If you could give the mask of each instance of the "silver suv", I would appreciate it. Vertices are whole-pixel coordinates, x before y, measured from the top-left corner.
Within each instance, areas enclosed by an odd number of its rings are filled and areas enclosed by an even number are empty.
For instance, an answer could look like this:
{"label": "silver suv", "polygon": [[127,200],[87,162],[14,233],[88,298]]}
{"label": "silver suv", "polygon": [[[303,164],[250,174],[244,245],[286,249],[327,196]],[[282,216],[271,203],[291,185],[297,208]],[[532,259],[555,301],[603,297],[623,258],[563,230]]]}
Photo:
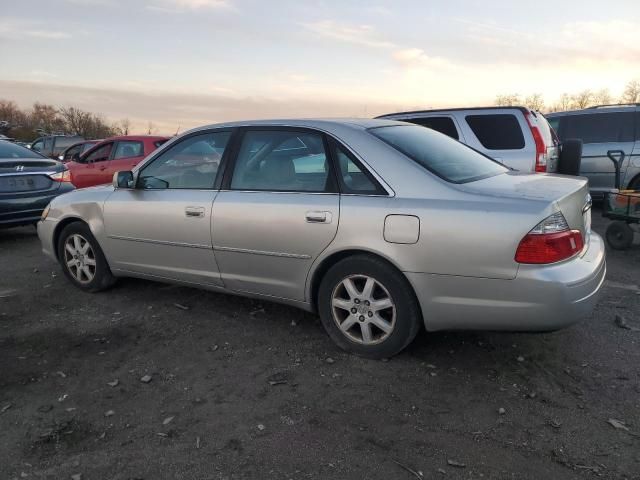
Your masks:
{"label": "silver suv", "polygon": [[583,145],[580,174],[588,178],[592,197],[601,197],[604,192],[614,188],[615,170],[614,163],[606,156],[609,151],[623,151],[625,159],[621,165],[620,188],[640,189],[640,103],[630,105],[611,105],[599,106],[581,110],[553,113],[548,115],[549,121],[561,140],[570,139],[582,139]]}
{"label": "silver suv", "polygon": [[526,172],[556,172],[558,167],[558,144],[548,122],[542,114],[524,107],[486,107],[476,108],[428,110],[387,114],[377,118],[390,119],[404,121],[424,126],[436,130],[464,143],[510,168]]}

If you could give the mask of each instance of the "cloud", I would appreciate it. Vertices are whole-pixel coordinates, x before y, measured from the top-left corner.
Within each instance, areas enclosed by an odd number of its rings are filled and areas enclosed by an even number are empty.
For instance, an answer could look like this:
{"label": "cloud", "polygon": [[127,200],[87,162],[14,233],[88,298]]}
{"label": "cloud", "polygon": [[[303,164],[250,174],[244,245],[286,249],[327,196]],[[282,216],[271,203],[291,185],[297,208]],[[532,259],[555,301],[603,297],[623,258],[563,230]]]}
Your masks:
{"label": "cloud", "polygon": [[421,48],[408,48],[397,50],[392,54],[393,59],[397,61],[401,65],[408,68],[421,67],[429,67],[434,68],[451,67],[454,65],[448,60],[442,57],[428,56]]}
{"label": "cloud", "polygon": [[29,21],[16,19],[5,19],[0,21],[0,37],[9,40],[13,40],[29,38],[52,40],[63,40],[73,38],[69,32],[47,28],[40,22]]}
{"label": "cloud", "polygon": [[179,13],[187,11],[192,11],[208,9],[209,10],[218,10],[223,9],[230,10],[234,8],[229,0],[157,0],[146,6],[147,9],[163,13]]}
{"label": "cloud", "polygon": [[361,46],[378,49],[390,49],[397,46],[393,43],[385,40],[381,38],[379,33],[371,25],[355,25],[336,22],[332,20],[324,20],[315,22],[302,24],[304,27],[321,37]]}
{"label": "cloud", "polygon": [[579,69],[587,65],[593,66],[599,64],[623,62],[636,63],[640,62],[640,29],[632,22],[621,20],[568,22],[551,32],[539,31],[535,33],[517,30],[497,25],[461,19],[456,20],[466,25],[466,37],[471,51],[476,51],[483,46],[487,47],[477,56],[477,60],[482,62],[536,65],[549,68],[571,66]]}

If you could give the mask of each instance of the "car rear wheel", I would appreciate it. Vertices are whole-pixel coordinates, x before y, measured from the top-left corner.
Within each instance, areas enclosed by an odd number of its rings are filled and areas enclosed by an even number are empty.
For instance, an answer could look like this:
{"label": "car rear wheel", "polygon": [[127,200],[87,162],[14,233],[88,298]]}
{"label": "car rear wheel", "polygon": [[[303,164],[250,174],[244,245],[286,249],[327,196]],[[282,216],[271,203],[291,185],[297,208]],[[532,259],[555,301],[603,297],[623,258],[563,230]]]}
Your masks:
{"label": "car rear wheel", "polygon": [[95,292],[106,289],[115,283],[115,278],[112,274],[102,251],[97,241],[86,224],[79,222],[75,222],[65,227],[61,233],[58,242],[58,258],[65,275],[74,285],[83,290],[91,292]]}
{"label": "car rear wheel", "polygon": [[343,349],[361,356],[375,359],[388,358],[400,352],[414,339],[422,323],[422,318],[419,306],[410,284],[400,272],[382,260],[371,256],[359,255],[341,260],[328,270],[321,283],[318,295],[318,308],[323,325],[332,340]]}

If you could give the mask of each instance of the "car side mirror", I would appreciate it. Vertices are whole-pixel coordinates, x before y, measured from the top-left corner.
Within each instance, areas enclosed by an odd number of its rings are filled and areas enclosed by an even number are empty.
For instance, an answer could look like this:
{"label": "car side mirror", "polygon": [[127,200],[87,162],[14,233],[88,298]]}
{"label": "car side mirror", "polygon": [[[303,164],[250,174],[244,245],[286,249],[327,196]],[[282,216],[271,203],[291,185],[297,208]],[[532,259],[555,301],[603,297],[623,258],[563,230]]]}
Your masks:
{"label": "car side mirror", "polygon": [[134,189],[134,174],[130,171],[120,171],[115,173],[114,172],[113,181],[113,187],[116,189]]}

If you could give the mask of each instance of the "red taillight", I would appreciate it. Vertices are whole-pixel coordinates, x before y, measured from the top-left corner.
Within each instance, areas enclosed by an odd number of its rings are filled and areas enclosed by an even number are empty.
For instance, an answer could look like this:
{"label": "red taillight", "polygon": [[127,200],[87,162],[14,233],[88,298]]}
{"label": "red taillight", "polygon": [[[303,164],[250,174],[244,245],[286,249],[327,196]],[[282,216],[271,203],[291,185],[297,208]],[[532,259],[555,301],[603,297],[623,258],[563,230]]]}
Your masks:
{"label": "red taillight", "polygon": [[515,256],[515,261],[519,263],[536,264],[545,264],[554,263],[571,257],[580,252],[584,246],[584,240],[581,232],[577,230],[570,230],[562,214],[557,212],[541,222],[524,237],[518,246]]}
{"label": "red taillight", "polygon": [[71,182],[71,175],[69,170],[62,170],[64,171],[59,172],[49,175],[49,176],[53,181],[60,182]]}
{"label": "red taillight", "polygon": [[536,157],[535,170],[536,172],[545,173],[547,170],[547,155],[546,146],[541,133],[540,129],[535,125],[531,113],[527,112],[525,115],[526,120],[529,126],[534,139],[535,144],[536,148]]}

